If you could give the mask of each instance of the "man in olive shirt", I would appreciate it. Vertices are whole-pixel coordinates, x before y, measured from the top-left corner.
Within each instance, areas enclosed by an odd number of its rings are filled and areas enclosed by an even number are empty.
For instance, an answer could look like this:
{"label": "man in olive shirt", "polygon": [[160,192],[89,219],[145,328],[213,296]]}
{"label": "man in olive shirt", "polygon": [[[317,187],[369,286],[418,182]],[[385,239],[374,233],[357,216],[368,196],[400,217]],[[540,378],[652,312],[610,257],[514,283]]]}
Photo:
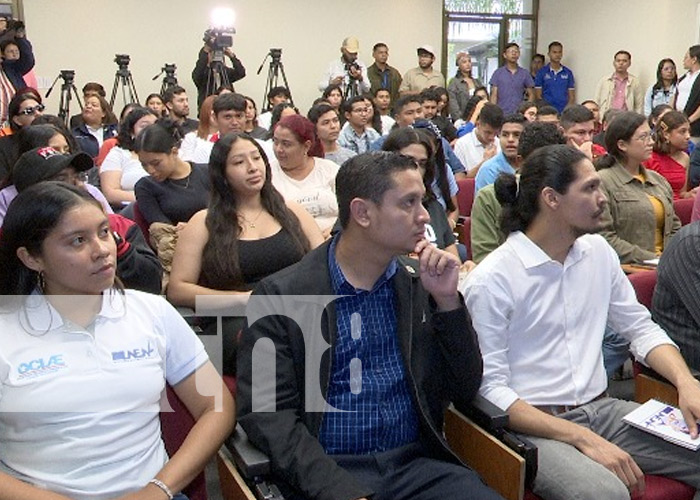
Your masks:
{"label": "man in olive shirt", "polygon": [[371,93],[375,96],[378,89],[387,89],[390,94],[392,103],[398,99],[399,95],[399,89],[402,83],[402,77],[397,69],[387,64],[389,53],[388,47],[384,42],[379,42],[374,45],[372,54],[375,62],[367,68],[368,77],[371,85]]}
{"label": "man in olive shirt", "polygon": [[445,87],[445,78],[441,73],[433,68],[433,63],[435,59],[435,51],[431,45],[423,45],[417,49],[419,66],[408,70],[404,76],[399,90],[402,95],[411,95],[418,94],[424,89],[432,87]]}

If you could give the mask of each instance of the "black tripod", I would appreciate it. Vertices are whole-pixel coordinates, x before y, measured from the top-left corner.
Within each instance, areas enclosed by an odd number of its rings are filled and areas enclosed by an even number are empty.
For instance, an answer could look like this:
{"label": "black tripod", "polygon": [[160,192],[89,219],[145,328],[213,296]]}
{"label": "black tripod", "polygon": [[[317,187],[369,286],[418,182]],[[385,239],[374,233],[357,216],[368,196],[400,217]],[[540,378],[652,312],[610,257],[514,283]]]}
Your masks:
{"label": "black tripod", "polygon": [[162,83],[160,91],[160,95],[163,96],[168,89],[178,85],[178,81],[175,75],[175,72],[177,68],[175,64],[168,64],[166,63],[159,73],[151,79],[154,81],[157,79],[165,72]]}
{"label": "black tripod", "polygon": [[[115,57],[115,62],[118,66],[118,70],[116,71],[115,78],[109,103],[113,109],[118,89],[121,84],[124,105],[131,103],[139,103],[138,97],[131,73],[128,67],[130,60],[130,55],[118,54]],[[127,90],[128,92],[128,99],[127,96]]]}
{"label": "black tripod", "polygon": [[83,106],[77,89],[74,83],[75,71],[73,70],[61,70],[44,97],[48,98],[59,78],[63,80],[60,97],[58,117],[62,120],[67,127],[69,127],[70,113],[70,103],[74,95],[82,111]]}
{"label": "black tripod", "polygon": [[215,94],[221,87],[230,86],[230,82],[224,60],[224,50],[218,47],[211,50],[211,57],[208,67],[206,91],[205,95],[208,96]]}
{"label": "black tripod", "polygon": [[276,48],[271,48],[263,60],[257,72],[258,76],[260,74],[267,58],[271,58],[268,73],[261,109],[267,109],[268,105],[267,96],[270,90],[278,85],[279,74],[281,74],[283,80],[284,86],[289,92],[290,97],[289,101],[293,106],[293,100],[284,69],[284,66],[281,60],[282,49]]}

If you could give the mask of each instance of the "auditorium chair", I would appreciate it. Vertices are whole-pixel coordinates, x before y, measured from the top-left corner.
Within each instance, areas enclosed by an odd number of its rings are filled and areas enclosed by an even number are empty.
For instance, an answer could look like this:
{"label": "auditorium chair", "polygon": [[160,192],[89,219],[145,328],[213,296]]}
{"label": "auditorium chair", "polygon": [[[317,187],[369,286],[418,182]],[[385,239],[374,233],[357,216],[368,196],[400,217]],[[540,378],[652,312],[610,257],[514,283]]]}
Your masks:
{"label": "auditorium chair", "polygon": [[467,178],[465,179],[461,179],[457,181],[459,189],[459,191],[457,195],[458,207],[460,218],[470,216],[475,195],[475,178]]}
{"label": "auditorium chair", "polygon": [[690,198],[686,198],[675,200],[673,202],[674,213],[678,216],[682,225],[683,226],[690,223],[692,215],[693,207],[695,201],[695,197]]}

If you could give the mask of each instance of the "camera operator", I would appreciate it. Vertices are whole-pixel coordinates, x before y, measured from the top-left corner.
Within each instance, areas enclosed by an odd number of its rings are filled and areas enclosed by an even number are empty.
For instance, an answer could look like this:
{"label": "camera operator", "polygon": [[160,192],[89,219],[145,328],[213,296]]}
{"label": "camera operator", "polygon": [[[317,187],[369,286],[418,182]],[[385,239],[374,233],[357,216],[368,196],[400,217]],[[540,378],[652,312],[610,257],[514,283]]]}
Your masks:
{"label": "camera operator", "polygon": [[31,43],[26,38],[25,27],[22,22],[6,17],[0,17],[0,50],[2,50],[2,58],[0,76],[0,121],[4,123],[8,120],[8,108],[10,100],[19,91],[27,87],[23,77],[27,73],[34,67],[35,61]]}
{"label": "camera operator", "polygon": [[[209,83],[212,88],[207,88],[209,76],[209,70],[213,54],[216,44],[217,34],[212,30],[205,31],[205,41],[204,46],[200,49],[197,62],[192,72],[192,78],[198,90],[198,98],[197,102],[199,110],[204,99],[218,90],[213,83]],[[244,66],[236,56],[231,47],[224,47],[223,52],[231,61],[232,67],[223,66],[229,84],[231,84],[245,77],[246,73]]]}
{"label": "camera operator", "polygon": [[371,85],[367,73],[367,68],[365,64],[358,60],[359,42],[356,37],[349,37],[344,39],[340,49],[341,53],[341,58],[331,62],[323,78],[319,84],[319,90],[323,91],[331,84],[341,85],[346,99],[354,96],[369,92]]}

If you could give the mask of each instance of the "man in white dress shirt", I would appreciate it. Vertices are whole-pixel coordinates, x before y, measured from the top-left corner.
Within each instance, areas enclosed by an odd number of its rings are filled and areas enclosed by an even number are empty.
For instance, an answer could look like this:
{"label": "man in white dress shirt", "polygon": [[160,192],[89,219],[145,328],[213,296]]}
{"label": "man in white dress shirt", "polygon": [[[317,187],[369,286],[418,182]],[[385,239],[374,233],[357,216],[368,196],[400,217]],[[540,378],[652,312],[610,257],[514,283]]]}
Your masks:
{"label": "man in white dress shirt", "polygon": [[700,464],[695,453],[622,423],[621,418],[639,405],[607,397],[607,383],[601,347],[606,324],[630,340],[633,354],[672,382],[678,388],[680,407],[694,437],[698,434],[695,422],[700,415],[700,383],[693,378],[673,342],[659,326],[652,322],[648,310],[638,303],[631,284],[620,268],[618,257],[601,236],[593,234],[601,229],[603,209],[607,201],[600,187],[600,179],[588,157],[568,145],[545,146],[531,154],[521,168],[519,184],[514,177],[497,179],[496,190],[504,207],[502,230],[509,235],[506,242],[486,257],[468,277],[462,289],[478,337],[485,366],[480,394],[509,413],[511,429],[525,435],[538,446],[538,470],[532,490],[543,499],[628,499],[630,494],[644,490],[643,472],[673,477],[696,488],[700,487]]}
{"label": "man in white dress shirt", "polygon": [[342,57],[331,62],[319,84],[319,90],[323,91],[327,87],[331,84],[336,84],[341,86],[346,99],[353,96],[369,93],[371,86],[367,73],[367,68],[365,64],[358,59],[359,45],[359,41],[354,37],[348,37],[344,39],[340,49]]}

